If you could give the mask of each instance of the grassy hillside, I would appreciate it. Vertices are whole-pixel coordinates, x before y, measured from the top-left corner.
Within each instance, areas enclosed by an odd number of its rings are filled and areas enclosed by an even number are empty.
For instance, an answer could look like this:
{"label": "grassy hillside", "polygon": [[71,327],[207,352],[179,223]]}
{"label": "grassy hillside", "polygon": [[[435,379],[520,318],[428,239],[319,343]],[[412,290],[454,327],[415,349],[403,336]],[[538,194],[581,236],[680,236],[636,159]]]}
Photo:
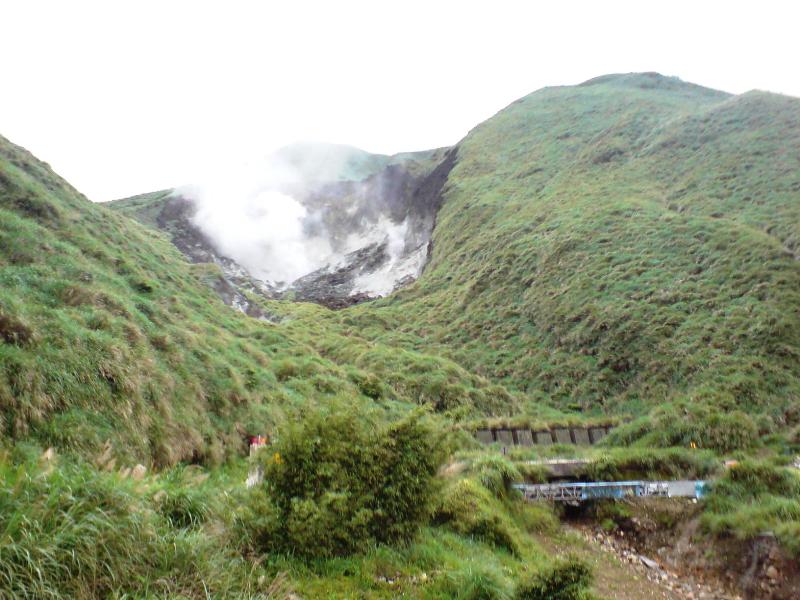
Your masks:
{"label": "grassy hillside", "polygon": [[783,421],[783,413],[800,398],[800,265],[795,257],[800,216],[800,100],[758,92],[735,97],[653,74],[606,76],[578,86],[543,89],[517,101],[475,129],[458,145],[458,163],[451,173],[435,231],[432,260],[416,284],[391,297],[330,317],[370,339],[439,351],[489,378],[561,406],[637,411],[670,400],[763,412]]}
{"label": "grassy hillside", "polygon": [[111,202],[107,205],[126,215],[154,229],[158,229],[157,219],[160,211],[173,192],[173,189],[166,189],[153,192],[141,194],[131,197]]}
{"label": "grassy hillside", "polygon": [[[596,592],[623,599],[653,595],[652,584],[590,543],[558,530],[557,509],[520,501],[512,482],[543,480],[544,470],[529,461],[565,455],[593,459],[579,476],[590,479],[715,477],[709,496],[697,505],[696,535],[741,544],[719,559],[734,567],[751,539],[767,530],[793,561],[800,553],[800,478],[791,464],[800,449],[800,266],[797,259],[800,188],[800,100],[758,92],[735,97],[653,74],[603,76],[580,86],[544,89],[516,102],[473,130],[459,145],[436,224],[431,261],[419,281],[384,299],[343,310],[249,297],[271,320],[249,317],[223,304],[213,289],[222,275],[215,265],[188,263],[153,222],[169,192],[146,194],[109,207],[92,204],[28,152],[0,137],[0,599],[15,598],[430,598],[591,600]],[[506,456],[476,442],[455,425],[497,415],[493,422],[575,421],[601,412],[622,423],[598,447],[538,446],[514,449]],[[396,160],[422,173],[443,156],[441,151],[384,158],[355,152],[351,172],[368,172]],[[264,469],[265,482],[246,490],[245,434],[275,432],[274,446],[254,459]],[[629,518],[615,503],[596,513],[610,532]],[[585,563],[574,551],[598,564],[598,583]],[[722,460],[732,456],[740,465],[724,470]],[[130,470],[135,460],[155,468]]]}
{"label": "grassy hillside", "polygon": [[[389,298],[336,314],[283,305],[271,309],[298,319],[298,335],[318,331],[307,341],[332,356],[350,356],[349,347],[329,344],[334,333],[361,345],[375,343],[443,356],[526,397],[557,407],[590,412],[639,413],[666,401],[758,412],[779,425],[800,394],[798,351],[800,340],[798,238],[800,219],[800,100],[757,91],[735,96],[654,74],[605,75],[576,86],[543,89],[515,102],[469,133],[458,145],[458,161],[447,181],[444,206],[438,215],[431,260],[419,282]],[[114,205],[145,223],[163,199],[157,192]]]}
{"label": "grassy hillside", "polygon": [[213,462],[243,451],[245,434],[267,430],[278,416],[337,397],[353,404],[380,402],[389,413],[417,403],[436,403],[447,382],[456,382],[469,393],[453,401],[453,405],[498,406],[511,402],[509,395],[445,359],[433,359],[412,351],[404,354],[410,367],[392,385],[351,364],[338,364],[326,359],[282,325],[250,318],[222,304],[210,287],[220,276],[214,266],[189,264],[164,237],[107,208],[91,203],[28,153],[0,137],[0,420],[0,431],[7,440],[25,440],[91,455],[110,441],[120,456],[170,465],[178,461]]}

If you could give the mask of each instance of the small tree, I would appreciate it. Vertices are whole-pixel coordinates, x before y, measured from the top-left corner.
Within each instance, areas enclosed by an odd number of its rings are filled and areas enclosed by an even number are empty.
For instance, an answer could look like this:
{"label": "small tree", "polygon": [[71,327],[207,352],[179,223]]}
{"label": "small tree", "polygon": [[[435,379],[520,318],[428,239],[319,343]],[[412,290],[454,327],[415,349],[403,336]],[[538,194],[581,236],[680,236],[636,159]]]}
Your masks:
{"label": "small tree", "polygon": [[417,412],[391,424],[380,424],[359,414],[339,408],[328,411],[316,411],[282,433],[279,443],[261,457],[265,473],[263,489],[253,494],[250,505],[242,520],[244,527],[249,530],[253,544],[258,551],[279,551],[310,557],[321,557],[351,554],[372,543],[400,541],[410,539],[429,516],[432,496],[435,490],[435,475],[444,458],[438,434],[428,418]]}

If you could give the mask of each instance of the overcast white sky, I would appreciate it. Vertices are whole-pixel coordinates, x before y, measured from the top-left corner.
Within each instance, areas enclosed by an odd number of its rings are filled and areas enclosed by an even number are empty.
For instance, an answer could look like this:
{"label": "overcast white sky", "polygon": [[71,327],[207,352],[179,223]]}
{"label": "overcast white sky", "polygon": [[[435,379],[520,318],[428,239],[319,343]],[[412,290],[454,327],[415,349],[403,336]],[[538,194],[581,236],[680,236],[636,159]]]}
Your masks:
{"label": "overcast white sky", "polygon": [[106,200],[201,179],[221,163],[259,156],[294,139],[339,142],[387,153],[454,144],[475,125],[517,98],[545,85],[572,84],[610,72],[655,71],[737,94],[755,88],[800,96],[800,3],[785,1],[553,1],[543,2],[349,1],[207,2],[197,1],[80,1],[0,0],[0,133],[38,155],[93,200]]}

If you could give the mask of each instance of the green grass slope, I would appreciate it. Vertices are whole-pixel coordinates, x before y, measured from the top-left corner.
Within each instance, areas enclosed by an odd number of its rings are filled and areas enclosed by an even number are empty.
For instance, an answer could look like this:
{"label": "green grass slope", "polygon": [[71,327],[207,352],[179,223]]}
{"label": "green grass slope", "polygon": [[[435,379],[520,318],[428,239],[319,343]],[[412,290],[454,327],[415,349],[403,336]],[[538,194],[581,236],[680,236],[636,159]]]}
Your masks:
{"label": "green grass slope", "polygon": [[800,99],[755,92],[736,97],[654,74],[605,76],[574,87],[545,88],[517,101],[470,132],[458,147],[458,163],[451,173],[434,234],[432,258],[419,282],[391,297],[334,315],[330,318],[370,339],[440,352],[481,374],[556,405],[593,409],[637,411],[670,400],[763,412],[777,418],[800,397],[800,267],[796,255],[800,208]]}
{"label": "green grass slope", "polygon": [[159,229],[157,220],[160,212],[166,202],[172,195],[174,189],[166,189],[153,192],[141,194],[127,198],[113,201],[106,203],[108,207],[117,210],[121,213],[132,218],[153,229]]}
{"label": "green grass slope", "polygon": [[353,404],[379,402],[389,413],[415,404],[436,403],[436,397],[422,393],[441,369],[447,371],[444,381],[458,381],[468,393],[457,404],[485,405],[496,396],[488,381],[468,373],[445,358],[430,362],[422,353],[406,352],[407,363],[417,365],[391,385],[381,382],[375,374],[346,362],[327,360],[285,325],[250,318],[224,305],[209,286],[221,275],[212,265],[189,265],[165,237],[103,206],[91,203],[27,152],[0,137],[0,433],[4,441],[28,440],[91,456],[112,441],[115,453],[126,459],[151,460],[162,466],[180,461],[213,462],[244,450],[244,435],[268,429],[277,417],[333,398]]}

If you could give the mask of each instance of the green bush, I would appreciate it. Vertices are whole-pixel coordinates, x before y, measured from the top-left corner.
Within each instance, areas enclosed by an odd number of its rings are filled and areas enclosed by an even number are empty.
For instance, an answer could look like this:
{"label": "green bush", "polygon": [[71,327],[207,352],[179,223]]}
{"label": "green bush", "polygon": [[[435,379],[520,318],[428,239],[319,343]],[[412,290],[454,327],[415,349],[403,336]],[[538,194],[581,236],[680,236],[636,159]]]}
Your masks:
{"label": "green bush", "polygon": [[475,473],[481,483],[498,498],[508,497],[513,491],[512,484],[522,482],[522,475],[517,467],[508,459],[498,454],[483,454],[473,461],[471,465],[471,471]]}
{"label": "green bush", "polygon": [[550,476],[550,472],[547,466],[539,464],[532,464],[526,461],[516,466],[521,476],[525,482],[532,483],[546,483]]}
{"label": "green bush", "polygon": [[512,523],[500,501],[485,488],[472,479],[463,479],[453,483],[443,491],[434,513],[434,523],[444,524],[460,535],[472,536],[516,554],[520,552],[519,532]]}
{"label": "green bush", "polygon": [[381,398],[384,394],[383,385],[378,377],[372,373],[367,373],[359,371],[351,374],[351,378],[357,386],[359,390],[363,395],[376,400]]}
{"label": "green bush", "polygon": [[201,526],[221,514],[219,490],[210,485],[207,479],[208,475],[195,467],[176,467],[161,474],[155,481],[159,489],[152,496],[153,504],[159,514],[165,518],[171,527],[179,529],[189,529]]}
{"label": "green bush", "polygon": [[546,503],[519,502],[515,502],[508,505],[509,513],[513,520],[525,531],[532,533],[547,533],[552,534],[558,531],[561,524],[555,512],[555,507]]}
{"label": "green bush", "polygon": [[199,526],[207,521],[210,514],[209,499],[204,493],[189,489],[179,489],[164,492],[159,499],[158,510],[169,522],[175,528],[190,528]]}
{"label": "green bush", "polygon": [[714,483],[712,490],[712,497],[726,498],[736,501],[752,500],[766,494],[786,496],[800,499],[800,478],[789,469],[764,462],[750,461],[743,461],[727,471],[725,475]]}
{"label": "green bush", "polygon": [[291,359],[284,359],[274,364],[274,372],[278,381],[284,382],[291,378],[296,377],[300,374],[300,365],[295,361]]}
{"label": "green bush", "polygon": [[569,557],[540,570],[518,586],[516,596],[517,600],[588,600],[591,596],[588,589],[592,581],[592,575],[590,567],[578,558]]}
{"label": "green bush", "polygon": [[264,487],[251,495],[246,509],[240,517],[240,523],[257,552],[279,551],[309,558],[346,555],[361,550],[369,544],[409,540],[429,517],[432,498],[436,488],[435,475],[444,458],[437,433],[427,418],[417,412],[389,425],[380,425],[362,415],[354,415],[352,408],[313,412],[281,434],[279,442],[262,459],[265,475]]}
{"label": "green bush", "polygon": [[775,532],[778,538],[781,542],[783,546],[791,556],[800,557],[800,518],[799,520],[783,522],[776,525]]}

